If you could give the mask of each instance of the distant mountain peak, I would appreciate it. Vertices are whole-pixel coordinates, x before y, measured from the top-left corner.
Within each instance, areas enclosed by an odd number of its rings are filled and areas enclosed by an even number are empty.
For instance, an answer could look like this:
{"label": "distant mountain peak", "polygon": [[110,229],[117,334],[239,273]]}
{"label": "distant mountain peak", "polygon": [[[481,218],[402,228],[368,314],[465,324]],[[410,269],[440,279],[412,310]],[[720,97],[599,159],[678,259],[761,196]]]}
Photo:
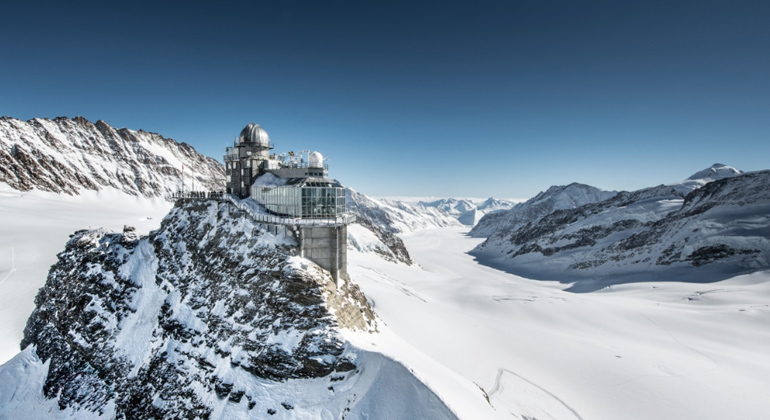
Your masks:
{"label": "distant mountain peak", "polygon": [[742,171],[733,167],[719,163],[716,163],[711,166],[692,175],[686,179],[691,180],[707,179],[718,180],[744,173]]}

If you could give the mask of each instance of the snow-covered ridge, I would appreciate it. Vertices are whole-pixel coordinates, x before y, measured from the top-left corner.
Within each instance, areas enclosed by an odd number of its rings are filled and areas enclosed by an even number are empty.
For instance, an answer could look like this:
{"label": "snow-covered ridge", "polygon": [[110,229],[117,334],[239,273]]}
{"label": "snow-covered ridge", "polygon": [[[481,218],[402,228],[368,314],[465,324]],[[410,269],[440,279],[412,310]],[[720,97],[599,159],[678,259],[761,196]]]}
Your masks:
{"label": "snow-covered ridge", "polygon": [[494,213],[509,210],[516,204],[513,201],[501,199],[489,198],[482,201],[460,198],[443,198],[438,200],[428,201],[419,201],[416,206],[423,208],[436,208],[453,217],[462,224],[468,226],[475,226],[483,216],[490,213]]}
{"label": "snow-covered ridge", "polygon": [[297,257],[294,238],[270,234],[231,207],[215,202],[179,202],[156,231],[143,238],[129,228],[115,234],[100,230],[83,230],[73,235],[37,297],[36,308],[28,322],[22,346],[26,349],[0,368],[0,418],[210,418],[233,419],[260,418],[405,418],[412,415],[422,418],[452,419],[457,418],[432,392],[401,365],[380,355],[353,347],[340,335],[340,327],[374,331],[374,316],[363,294],[349,281],[336,288],[329,274],[307,260]]}
{"label": "snow-covered ridge", "polygon": [[504,232],[513,232],[529,223],[535,223],[543,217],[557,210],[575,208],[587,204],[602,201],[615,195],[616,191],[606,191],[580,183],[573,183],[565,186],[552,186],[546,191],[539,194],[523,203],[519,203],[509,210],[487,214],[475,225],[470,234],[475,237],[487,237]]}
{"label": "snow-covered ridge", "polygon": [[669,280],[714,281],[744,273],[770,269],[770,178],[770,171],[747,173],[727,171],[715,180],[691,177],[684,182],[648,188],[632,192],[622,192],[607,200],[571,209],[556,210],[534,222],[521,224],[516,230],[496,232],[473,251],[480,260],[531,278],[547,278],[579,282],[575,290],[591,290],[614,283],[665,278]]}
{"label": "snow-covered ridge", "polygon": [[117,129],[100,120],[94,124],[82,117],[69,118],[61,117],[53,119],[36,118],[26,122],[3,116],[0,120],[0,181],[17,190],[26,191],[33,189],[75,195],[84,190],[100,190],[106,187],[114,188],[135,196],[154,197],[163,197],[182,188],[183,179],[187,189],[206,190],[223,190],[224,172],[222,165],[214,159],[201,155],[186,143],[178,143],[154,133],[130,130],[125,128]]}

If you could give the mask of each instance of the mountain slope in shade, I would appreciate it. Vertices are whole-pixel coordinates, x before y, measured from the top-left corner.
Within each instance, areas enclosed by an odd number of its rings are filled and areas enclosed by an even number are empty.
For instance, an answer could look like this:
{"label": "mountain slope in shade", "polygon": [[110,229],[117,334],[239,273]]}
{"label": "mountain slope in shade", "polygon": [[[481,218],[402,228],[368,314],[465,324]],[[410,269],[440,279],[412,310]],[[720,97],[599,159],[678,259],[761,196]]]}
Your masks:
{"label": "mountain slope in shade", "polygon": [[507,211],[495,212],[485,215],[473,228],[470,233],[473,237],[487,237],[495,235],[506,236],[511,232],[515,231],[528,223],[535,223],[541,218],[557,210],[575,208],[587,204],[602,201],[615,195],[615,191],[606,191],[580,183],[573,183],[565,186],[553,186],[546,191],[523,203],[519,203]]}
{"label": "mountain slope in shade", "polygon": [[53,119],[36,118],[26,122],[4,116],[0,120],[0,181],[19,191],[38,190],[75,195],[84,190],[100,190],[110,187],[134,196],[163,197],[182,188],[183,177],[187,189],[222,191],[224,182],[224,171],[222,165],[213,159],[199,154],[190,146],[149,132],[114,128],[100,119],[95,124],[81,117],[69,118],[61,117]]}
{"label": "mountain slope in shade", "polygon": [[340,328],[377,333],[373,312],[357,286],[347,280],[337,289],[330,275],[308,260],[297,257],[296,241],[290,236],[270,234],[231,207],[219,202],[181,201],[163,221],[161,228],[142,238],[128,227],[121,234],[92,229],[77,232],[70,240],[36,299],[37,307],[29,319],[22,344],[25,350],[0,368],[0,418],[209,418],[232,419],[263,418],[457,418],[444,403],[403,366],[381,355],[355,348],[342,337]]}
{"label": "mountain slope in shade", "polygon": [[573,290],[594,290],[610,284],[645,280],[716,281],[739,274],[770,269],[770,170],[751,173],[734,172],[716,181],[692,178],[680,183],[621,193],[610,199],[572,209],[557,210],[535,222],[526,224],[515,231],[495,234],[472,251],[479,260],[531,278],[548,278],[577,283]]}

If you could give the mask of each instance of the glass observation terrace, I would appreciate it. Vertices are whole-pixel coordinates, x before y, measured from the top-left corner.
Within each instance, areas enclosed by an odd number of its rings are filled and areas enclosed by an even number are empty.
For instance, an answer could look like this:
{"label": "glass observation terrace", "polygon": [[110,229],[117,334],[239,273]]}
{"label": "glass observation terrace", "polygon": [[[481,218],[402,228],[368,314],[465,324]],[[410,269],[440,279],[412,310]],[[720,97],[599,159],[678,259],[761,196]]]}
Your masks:
{"label": "glass observation terrace", "polygon": [[340,187],[326,186],[315,186],[305,185],[299,186],[256,187],[252,189],[252,199],[263,205],[267,210],[276,215],[308,219],[319,219],[336,218],[345,214],[345,189]]}

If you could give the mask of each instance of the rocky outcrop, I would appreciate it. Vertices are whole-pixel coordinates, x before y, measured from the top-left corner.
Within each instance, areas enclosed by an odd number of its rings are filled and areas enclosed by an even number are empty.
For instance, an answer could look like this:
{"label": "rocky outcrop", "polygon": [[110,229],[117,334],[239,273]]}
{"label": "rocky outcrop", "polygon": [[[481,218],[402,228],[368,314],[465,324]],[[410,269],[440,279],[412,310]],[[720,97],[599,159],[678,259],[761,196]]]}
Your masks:
{"label": "rocky outcrop", "polygon": [[194,185],[195,189],[219,191],[224,188],[224,170],[222,165],[214,159],[201,155],[186,143],[178,143],[154,133],[130,130],[125,128],[117,129],[100,120],[94,124],[82,117],[49,119],[37,118],[26,122],[3,116],[0,120],[0,181],[19,191],[38,190],[75,195],[84,190],[100,190],[106,188],[113,188],[131,195],[149,197],[163,197],[182,188],[183,178],[189,190]]}
{"label": "rocky outcrop", "polygon": [[158,229],[146,237],[139,237],[129,228],[116,235],[103,230],[79,231],[72,236],[36,299],[36,307],[26,326],[22,348],[31,348],[48,367],[42,391],[46,398],[55,399],[61,410],[81,410],[111,418],[208,418],[218,409],[240,410],[262,418],[277,410],[311,414],[325,407],[303,407],[303,400],[293,400],[290,393],[277,400],[264,398],[266,385],[314,379],[312,388],[333,400],[341,415],[356,403],[334,400],[334,389],[357,381],[357,356],[339,334],[340,325],[372,332],[376,329],[374,314],[357,286],[348,281],[337,290],[330,275],[308,260],[297,257],[296,242],[291,236],[271,235],[233,208],[213,201],[180,201]]}

